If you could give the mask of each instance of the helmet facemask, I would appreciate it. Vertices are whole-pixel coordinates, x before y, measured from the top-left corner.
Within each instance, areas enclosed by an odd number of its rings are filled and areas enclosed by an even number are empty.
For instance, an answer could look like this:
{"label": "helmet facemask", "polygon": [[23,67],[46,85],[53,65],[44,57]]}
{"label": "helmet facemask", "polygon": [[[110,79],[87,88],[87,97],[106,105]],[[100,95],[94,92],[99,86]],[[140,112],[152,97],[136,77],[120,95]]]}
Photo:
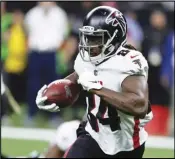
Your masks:
{"label": "helmet facemask", "polygon": [[115,49],[112,49],[111,40],[112,42],[113,36],[112,38],[107,30],[102,30],[100,29],[96,31],[84,29],[80,28],[79,31],[80,40],[79,47],[80,54],[83,60],[87,62],[91,62],[95,64],[97,64],[101,62],[108,57],[108,55]]}

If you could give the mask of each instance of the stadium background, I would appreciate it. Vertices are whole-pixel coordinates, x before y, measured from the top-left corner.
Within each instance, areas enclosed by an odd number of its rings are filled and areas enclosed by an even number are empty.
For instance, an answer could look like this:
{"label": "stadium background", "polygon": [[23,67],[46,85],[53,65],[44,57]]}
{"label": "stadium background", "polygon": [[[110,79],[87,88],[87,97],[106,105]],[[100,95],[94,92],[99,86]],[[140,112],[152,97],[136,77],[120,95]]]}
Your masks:
{"label": "stadium background", "polygon": [[[173,157],[174,141],[174,112],[173,81],[172,74],[175,72],[170,69],[166,70],[166,77],[163,70],[165,70],[167,63],[163,60],[171,57],[163,49],[168,50],[166,44],[172,42],[167,40],[174,29],[174,2],[104,2],[57,2],[57,5],[63,9],[67,15],[69,24],[67,30],[67,34],[64,39],[63,46],[57,49],[57,62],[55,66],[56,68],[58,77],[61,78],[73,71],[73,61],[77,53],[78,40],[78,28],[81,26],[83,18],[90,9],[99,5],[110,5],[115,7],[122,11],[127,16],[128,26],[128,36],[129,42],[138,48],[148,60],[150,68],[149,77],[150,101],[152,105],[152,109],[154,114],[154,119],[147,125],[146,129],[148,130],[150,137],[148,144],[148,150],[145,155],[145,157]],[[2,71],[5,83],[11,91],[13,96],[20,105],[22,112],[20,115],[14,113],[9,116],[4,116],[1,122],[2,138],[1,147],[3,152],[10,155],[26,155],[33,150],[37,150],[41,152],[45,149],[49,143],[45,142],[50,140],[54,131],[61,122],[76,119],[82,119],[85,109],[83,100],[79,100],[74,107],[68,108],[55,115],[54,113],[54,119],[51,114],[37,110],[37,115],[29,120],[27,117],[28,112],[27,93],[27,82],[29,74],[27,72],[29,64],[28,58],[29,52],[25,29],[24,29],[23,25],[27,14],[30,9],[37,5],[37,2],[1,2],[1,21],[1,51],[1,61],[3,65]],[[16,65],[16,69],[12,69]],[[63,47],[68,44],[68,47]]]}

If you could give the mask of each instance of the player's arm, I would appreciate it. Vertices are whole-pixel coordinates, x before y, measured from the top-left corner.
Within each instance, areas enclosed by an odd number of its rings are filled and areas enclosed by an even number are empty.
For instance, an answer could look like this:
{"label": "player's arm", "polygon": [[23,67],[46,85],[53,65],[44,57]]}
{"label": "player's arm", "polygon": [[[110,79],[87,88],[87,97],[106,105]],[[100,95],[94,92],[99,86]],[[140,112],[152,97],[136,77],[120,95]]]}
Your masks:
{"label": "player's arm", "polygon": [[78,77],[77,73],[75,72],[74,72],[71,74],[64,78],[67,79],[68,79],[74,83],[77,83]]}
{"label": "player's arm", "polygon": [[91,90],[90,91],[96,94],[109,103],[119,110],[130,114],[134,116],[142,118],[146,115],[148,107],[148,90],[147,81],[145,77],[143,76],[138,76],[134,75],[136,76],[128,76],[122,83],[122,92],[116,92],[109,89],[103,87],[102,89],[98,90],[93,89]]}

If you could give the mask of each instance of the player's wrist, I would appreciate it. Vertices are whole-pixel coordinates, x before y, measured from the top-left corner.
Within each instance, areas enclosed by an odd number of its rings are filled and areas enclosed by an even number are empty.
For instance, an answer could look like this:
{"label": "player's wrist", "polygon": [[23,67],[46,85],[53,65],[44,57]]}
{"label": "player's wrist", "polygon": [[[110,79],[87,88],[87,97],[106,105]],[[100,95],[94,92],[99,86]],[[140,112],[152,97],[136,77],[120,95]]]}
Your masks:
{"label": "player's wrist", "polygon": [[94,88],[88,91],[99,96],[101,96],[103,91],[102,92],[103,88],[103,87],[100,89],[96,89]]}
{"label": "player's wrist", "polygon": [[89,89],[88,91],[93,90],[91,89],[98,90],[102,89],[102,85],[99,83],[95,84],[93,84]]}

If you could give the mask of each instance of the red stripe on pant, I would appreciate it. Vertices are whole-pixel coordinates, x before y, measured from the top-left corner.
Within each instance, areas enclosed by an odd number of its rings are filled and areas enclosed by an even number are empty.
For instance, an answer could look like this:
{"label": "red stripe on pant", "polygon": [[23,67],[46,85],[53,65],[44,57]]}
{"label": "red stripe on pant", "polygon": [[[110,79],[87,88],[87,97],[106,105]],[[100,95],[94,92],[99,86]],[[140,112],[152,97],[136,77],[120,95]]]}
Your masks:
{"label": "red stripe on pant", "polygon": [[133,140],[133,145],[134,149],[135,149],[140,146],[140,140],[139,133],[140,129],[139,126],[140,122],[139,119],[135,118],[134,119],[134,123],[135,121],[134,127]]}
{"label": "red stripe on pant", "polygon": [[73,143],[66,151],[63,157],[64,158],[66,158],[69,151],[73,145]]}
{"label": "red stripe on pant", "polygon": [[67,158],[68,153],[69,151],[77,140],[79,139],[79,136],[69,148],[68,148],[63,156],[63,158]]}

